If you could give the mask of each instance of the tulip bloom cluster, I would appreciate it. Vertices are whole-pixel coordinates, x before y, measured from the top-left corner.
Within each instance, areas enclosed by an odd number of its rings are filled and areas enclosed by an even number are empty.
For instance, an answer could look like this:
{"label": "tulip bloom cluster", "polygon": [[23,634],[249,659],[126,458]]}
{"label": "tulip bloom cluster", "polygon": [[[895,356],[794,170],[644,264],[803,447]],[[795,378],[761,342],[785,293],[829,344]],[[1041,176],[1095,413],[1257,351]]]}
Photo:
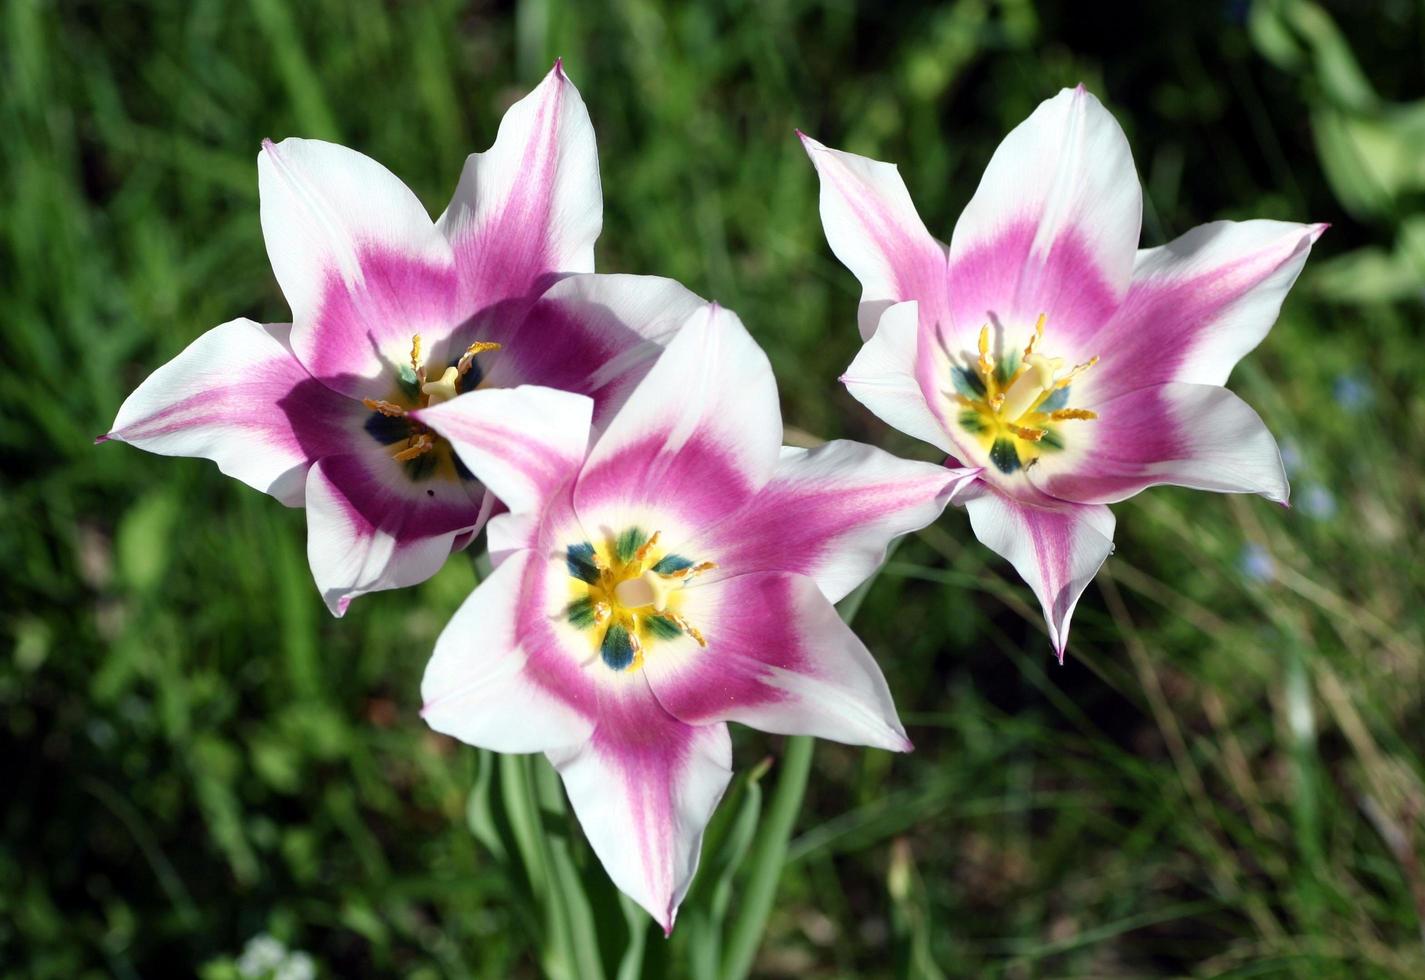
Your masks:
{"label": "tulip bloom cluster", "polygon": [[1011,562],[1038,595],[1060,660],[1075,602],[1112,548],[1112,503],[1158,483],[1258,493],[1285,504],[1288,489],[1274,441],[1256,414],[1222,386],[1233,364],[1264,338],[1321,227],[1262,221],[1205,225],[1160,248],[1137,250],[1142,198],[1125,138],[1110,114],[1080,87],[1047,101],[1002,143],[946,248],[926,232],[894,167],[803,141],[822,180],[821,212],[832,249],[862,281],[861,350],[841,380],[878,417],[946,452],[947,465],[907,461],[855,441],[787,448],[769,361],[734,314],[666,279],[592,272],[602,206],[593,130],[579,95],[558,63],[536,90],[508,111],[491,151],[469,156],[450,205],[435,222],[398,178],[372,160],[337,145],[298,139],[264,143],[258,162],[262,225],[273,270],[293,313],[290,325],[235,320],[212,329],[147,379],[124,403],[108,436],[160,454],[207,457],[228,474],[307,512],[309,561],[318,589],[336,616],[361,594],[420,583],[485,529],[493,568],[444,629],[422,681],[423,716],[434,729],[496,752],[545,754],[557,769],[592,847],[618,886],[669,931],[696,868],[702,834],[732,774],[728,722],[898,751],[911,748],[878,664],[832,606],[875,572],[893,538],[931,523],[952,500],[967,507],[976,536]]}

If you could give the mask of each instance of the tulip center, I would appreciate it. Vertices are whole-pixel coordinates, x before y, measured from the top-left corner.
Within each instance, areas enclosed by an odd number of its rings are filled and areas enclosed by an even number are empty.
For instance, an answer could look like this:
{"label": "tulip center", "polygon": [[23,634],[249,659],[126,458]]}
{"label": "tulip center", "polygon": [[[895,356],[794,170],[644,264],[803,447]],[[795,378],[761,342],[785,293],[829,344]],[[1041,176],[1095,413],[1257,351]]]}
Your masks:
{"label": "tulip center", "polygon": [[1098,418],[1093,411],[1067,407],[1073,381],[1099,361],[1097,356],[1067,369],[1063,359],[1044,355],[1036,349],[1044,336],[1046,316],[1041,314],[1022,353],[1016,351],[1000,361],[990,351],[990,326],[982,327],[978,340],[978,358],[972,368],[956,367],[953,371],[954,399],[960,407],[959,425],[981,442],[996,468],[1007,475],[1036,462],[1043,453],[1062,449],[1064,445],[1058,423]]}
{"label": "tulip center", "polygon": [[590,633],[594,653],[589,662],[598,659],[615,671],[634,671],[643,665],[647,651],[658,642],[688,636],[701,647],[708,645],[702,633],[679,613],[684,586],[698,575],[715,567],[714,562],[699,562],[659,548],[660,532],[648,535],[639,528],[632,527],[603,543],[583,542],[568,546],[565,554],[572,598],[565,609],[565,618],[575,627]]}
{"label": "tulip center", "polygon": [[[442,460],[448,461],[460,473],[462,468],[446,442],[422,424],[409,417],[409,412],[445,402],[478,383],[480,374],[474,360],[478,354],[501,349],[500,343],[474,342],[433,381],[428,378],[428,365],[422,361],[421,336],[414,335],[408,364],[402,364],[392,399],[364,399],[363,403],[372,412],[365,429],[380,442],[393,447],[392,458],[407,465],[414,479],[428,476],[440,467]],[[475,380],[471,382],[472,369]]]}

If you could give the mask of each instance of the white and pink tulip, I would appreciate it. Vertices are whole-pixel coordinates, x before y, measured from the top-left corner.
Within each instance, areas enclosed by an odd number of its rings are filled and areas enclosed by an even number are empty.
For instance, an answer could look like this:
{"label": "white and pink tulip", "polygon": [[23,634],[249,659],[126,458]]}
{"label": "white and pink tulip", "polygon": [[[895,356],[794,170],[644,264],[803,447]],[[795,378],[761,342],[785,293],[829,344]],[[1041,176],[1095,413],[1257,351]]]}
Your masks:
{"label": "white and pink tulip", "polygon": [[372,159],[338,145],[296,138],[263,145],[258,161],[262,227],[274,273],[293,312],[291,325],[235,320],[212,329],[148,378],[124,403],[108,436],[158,454],[211,458],[227,474],[308,512],[308,554],[314,578],[331,611],[340,616],[359,594],[415,584],[436,573],[451,552],[470,542],[495,502],[440,436],[417,420],[415,412],[475,389],[534,383],[592,395],[600,417],[617,406],[673,331],[702,301],[668,279],[572,274],[593,272],[593,247],[602,223],[602,201],[593,129],[578,92],[558,63],[534,91],[508,110],[491,150],[468,157],[454,197],[437,222],[398,178]]}
{"label": "white and pink tulip", "polygon": [[960,495],[978,539],[1010,561],[1039,597],[1055,650],[1061,661],[1077,599],[1113,548],[1114,516],[1107,506],[1157,483],[1261,495],[1285,505],[1289,489],[1275,441],[1255,411],[1223,386],[1234,364],[1265,338],[1323,226],[1263,220],[1209,223],[1156,248],[1138,249],[1143,198],[1126,138],[1113,117],[1081,86],[1046,101],[1001,143],[946,247],[927,232],[894,165],[834,150],[801,136],[821,180],[821,213],[829,244],[863,285],[858,321],[865,344],[842,378],[849,391],[881,419],[980,471],[976,482]]}
{"label": "white and pink tulip", "polygon": [[557,768],[593,848],[617,885],[669,930],[695,870],[701,835],[731,775],[730,720],[775,733],[802,734],[899,751],[910,749],[879,668],[831,605],[872,574],[892,538],[935,520],[953,491],[973,474],[898,458],[854,442],[832,442],[812,450],[784,448],[777,392],[768,360],[732,313],[710,305],[694,313],[605,428],[591,432],[589,398],[538,388],[478,392],[417,413],[511,509],[488,525],[495,570],[460,608],[439,640],[423,682],[424,716],[432,727],[474,745],[504,752],[545,752]]}

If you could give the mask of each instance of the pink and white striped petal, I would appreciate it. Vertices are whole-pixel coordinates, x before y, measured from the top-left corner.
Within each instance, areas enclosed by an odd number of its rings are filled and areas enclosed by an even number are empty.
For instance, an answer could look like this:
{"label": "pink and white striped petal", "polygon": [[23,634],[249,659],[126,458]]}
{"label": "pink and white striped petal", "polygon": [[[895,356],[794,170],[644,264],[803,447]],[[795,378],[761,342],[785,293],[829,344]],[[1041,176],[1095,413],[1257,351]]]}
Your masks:
{"label": "pink and white striped petal", "polygon": [[989,548],[1008,560],[1039,598],[1055,653],[1062,664],[1072,613],[1082,593],[1113,549],[1114,516],[1106,506],[1076,504],[1045,498],[1029,504],[992,489],[965,502],[975,536]]}
{"label": "pink and white striped petal", "polygon": [[459,323],[455,307],[457,278],[452,250],[414,194],[383,166],[353,150],[323,141],[289,138],[276,145],[267,140],[258,159],[262,227],[273,269],[293,312],[292,348],[310,373],[338,391],[357,397],[387,398],[399,367],[409,362],[413,335],[421,334],[426,355],[443,355],[443,343]]}
{"label": "pink and white striped petal", "polygon": [[[883,313],[877,330],[864,345],[840,379],[850,394],[888,425],[934,446],[949,454],[961,453],[952,434],[959,428],[948,421],[953,416],[947,395],[941,389],[950,389],[949,373],[953,366],[949,359],[938,355],[931,335],[920,332],[916,302],[894,304]],[[923,339],[931,349],[922,353],[920,349]]]}
{"label": "pink and white striped petal", "polygon": [[663,644],[647,660],[648,683],[664,709],[687,724],[735,721],[772,733],[812,735],[848,744],[903,751],[912,749],[881,671],[863,644],[843,621],[814,581],[800,574],[773,572],[744,575],[688,588],[682,614],[700,625],[707,641],[706,649],[686,638]]}
{"label": "pink and white striped petal", "polygon": [[489,515],[483,486],[448,473],[417,481],[406,478],[402,465],[380,450],[325,457],[310,469],[307,482],[308,556],[313,576],[331,612],[343,616],[351,600],[365,593],[414,585],[435,574],[455,547],[464,546]]}
{"label": "pink and white striped petal", "polygon": [[896,302],[919,300],[921,314],[931,326],[947,311],[946,247],[932,237],[920,218],[895,165],[829,148],[800,132],[800,138],[820,177],[820,211],[825,233],[834,255],[858,277],[864,289],[857,317],[863,340],[874,335],[883,310]]}
{"label": "pink and white striped petal", "polygon": [[1263,340],[1277,318],[1284,298],[1299,275],[1312,246],[1328,226],[1264,220],[1239,222],[1219,221],[1197,227],[1165,245],[1138,252],[1131,287],[1123,304],[1090,343],[1102,362],[1091,372],[1095,397],[1106,398],[1146,386],[1174,381],[1211,385],[1224,385],[1234,365]]}
{"label": "pink and white striped petal", "polygon": [[578,91],[557,62],[538,87],[507,110],[490,151],[469,155],[454,195],[437,225],[452,245],[460,277],[460,312],[463,319],[504,300],[532,300],[557,274],[594,271],[594,245],[602,225],[602,198],[595,138],[590,119]]}
{"label": "pink and white striped petal", "polygon": [[979,329],[988,322],[996,336],[998,355],[1023,345],[1039,316],[1046,313],[1057,356],[1073,357],[1083,339],[1107,322],[1128,289],[1140,232],[1142,197],[1130,150],[1121,128],[1099,101],[1080,86],[1045,101],[999,145],[954,231],[950,248],[949,284],[952,322],[941,325],[940,339],[953,353],[972,352]]}
{"label": "pink and white striped petal", "polygon": [[442,632],[422,680],[423,717],[432,728],[467,743],[500,752],[527,753],[584,744],[594,733],[595,716],[560,696],[558,690],[541,682],[540,658],[521,645],[521,591],[537,557],[525,550],[500,565],[463,603]]}
{"label": "pink and white striped petal", "polygon": [[600,720],[592,740],[581,746],[547,752],[562,776],[572,807],[593,849],[616,886],[649,912],[668,934],[672,931],[678,908],[697,869],[703,832],[731,777],[731,744],[725,724],[687,726],[662,711],[641,672],[619,693],[606,695],[600,703]]}
{"label": "pink and white striped petal", "polygon": [[1141,389],[1092,404],[1097,420],[1075,423],[1078,448],[1044,456],[1026,472],[1030,482],[1051,496],[1087,504],[1118,502],[1154,485],[1169,484],[1219,492],[1259,494],[1285,506],[1290,490],[1277,444],[1258,414],[1230,390],[1211,384],[1170,383]]}
{"label": "pink and white striped petal", "polygon": [[505,337],[492,329],[487,339],[500,339],[506,347],[498,353],[482,355],[490,365],[485,382],[491,386],[510,387],[521,384],[536,384],[589,395],[595,399],[595,426],[612,417],[674,335],[707,302],[672,279],[651,276],[584,274],[568,276],[551,286]]}
{"label": "pink and white striped petal", "polygon": [[719,568],[708,576],[729,577],[756,571],[792,571],[813,579],[828,600],[835,603],[868,578],[883,561],[891,539],[928,525],[941,514],[955,489],[977,477],[978,470],[949,469],[941,465],[902,459],[871,446],[852,441],[834,441],[811,450],[785,446],[774,477],[749,505],[684,546],[689,553],[715,560]]}
{"label": "pink and white striped petal", "polygon": [[449,441],[466,467],[514,513],[534,512],[543,508],[555,491],[574,477],[584,458],[589,439],[593,402],[588,396],[542,387],[526,385],[515,388],[484,388],[463,394],[451,400],[411,413],[411,417],[428,426]]}
{"label": "pink and white striped petal", "polygon": [[775,382],[768,359],[733,313],[712,303],[695,313],[676,335],[592,447],[575,490],[575,508],[590,531],[605,524],[616,529],[637,525],[652,507],[690,527],[707,527],[744,506],[771,479],[780,451],[782,428]]}
{"label": "pink and white striped petal", "polygon": [[123,402],[110,432],[99,441],[118,440],[161,455],[199,457],[214,460],[223,472],[294,507],[303,506],[307,469],[316,458],[356,448],[361,420],[369,413],[359,404],[334,392],[311,377],[288,348],[289,325],[263,325],[240,318],[210,329],[150,376]]}

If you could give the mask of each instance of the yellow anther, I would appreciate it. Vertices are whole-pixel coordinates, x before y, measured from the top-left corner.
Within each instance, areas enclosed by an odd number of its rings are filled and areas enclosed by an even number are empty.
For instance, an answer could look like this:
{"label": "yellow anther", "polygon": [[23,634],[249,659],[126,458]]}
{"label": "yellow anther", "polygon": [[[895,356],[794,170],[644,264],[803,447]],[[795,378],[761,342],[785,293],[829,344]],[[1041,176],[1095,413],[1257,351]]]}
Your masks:
{"label": "yellow anther", "polygon": [[1087,361],[1077,365],[1061,378],[1057,382],[1055,387],[1061,389],[1069,386],[1076,377],[1096,365],[1100,359],[1097,355]]}
{"label": "yellow anther", "polygon": [[978,362],[979,373],[989,382],[994,366],[994,357],[989,353],[990,341],[990,327],[986,323],[981,329],[978,339],[978,349],[979,353]]}
{"label": "yellow anther", "polygon": [[433,406],[454,398],[459,394],[458,380],[460,375],[456,367],[447,367],[439,380],[425,383],[421,386],[421,392],[427,396],[427,405]]}
{"label": "yellow anther", "polygon": [[680,615],[676,613],[669,612],[663,614],[671,621],[683,632],[697,643],[701,648],[706,648],[707,643],[701,632]]}
{"label": "yellow anther", "polygon": [[602,626],[607,623],[611,616],[612,611],[608,603],[600,601],[594,604],[594,621],[597,626]]}
{"label": "yellow anther", "polygon": [[406,415],[405,408],[386,400],[365,398],[363,403],[367,409],[389,417],[400,417]]}
{"label": "yellow anther", "polygon": [[410,353],[410,361],[412,369],[417,375],[420,380],[424,381],[424,374],[420,359],[421,351],[421,338],[419,334],[415,334],[412,339],[412,345]]}
{"label": "yellow anther", "polygon": [[1092,411],[1084,409],[1065,408],[1056,410],[1051,413],[1050,418],[1057,421],[1068,420],[1093,420],[1098,417],[1096,413]]}
{"label": "yellow anther", "polygon": [[1024,350],[1024,355],[1026,358],[1033,353],[1039,340],[1041,340],[1043,336],[1047,319],[1047,314],[1041,313],[1036,323],[1034,332],[1031,336]]}
{"label": "yellow anther", "polygon": [[420,433],[410,439],[406,448],[394,454],[393,458],[398,461],[408,461],[419,457],[431,451],[434,446],[434,441],[431,435],[427,433]]}
{"label": "yellow anther", "polygon": [[1032,442],[1037,442],[1043,439],[1046,434],[1046,430],[1015,425],[1008,425],[1007,427],[1013,434],[1022,439]]}
{"label": "yellow anther", "polygon": [[640,565],[645,561],[648,555],[655,546],[659,539],[661,532],[656,530],[635,553],[630,563],[635,566]]}
{"label": "yellow anther", "polygon": [[470,369],[476,356],[482,353],[500,350],[502,345],[496,342],[476,342],[469,345],[458,361],[457,368],[459,376],[464,376]]}
{"label": "yellow anther", "polygon": [[681,579],[690,578],[702,573],[717,568],[716,562],[706,561],[696,565],[688,566],[665,573],[662,573],[664,577],[671,579]]}

